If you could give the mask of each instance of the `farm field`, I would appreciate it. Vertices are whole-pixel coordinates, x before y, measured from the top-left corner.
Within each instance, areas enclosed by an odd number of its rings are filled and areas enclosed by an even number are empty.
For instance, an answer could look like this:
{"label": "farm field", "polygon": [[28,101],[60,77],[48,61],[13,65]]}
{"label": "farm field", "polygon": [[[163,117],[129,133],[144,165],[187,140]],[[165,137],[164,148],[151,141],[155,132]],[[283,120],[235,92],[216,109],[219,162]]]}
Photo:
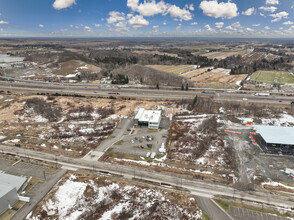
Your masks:
{"label": "farm field", "polygon": [[268,83],[294,83],[294,75],[291,74],[287,72],[277,71],[258,71],[254,73],[253,74],[250,78],[251,81],[263,82]]}
{"label": "farm field", "polygon": [[236,56],[240,55],[243,56],[247,54],[252,52],[252,49],[243,49],[245,50],[233,51],[225,51],[211,52],[203,54],[201,55],[204,56],[205,56],[211,59],[217,59],[219,60],[224,59],[231,56]]}
{"label": "farm field", "polygon": [[148,65],[147,67],[153,68],[153,69],[169,73],[176,74],[181,74],[192,70],[196,68],[192,65]]}
{"label": "farm field", "polygon": [[202,73],[191,78],[191,80],[194,84],[195,86],[200,87],[222,88],[233,88],[239,86],[239,84],[242,80],[246,78],[247,75],[244,74],[240,75],[229,75],[230,71],[231,70],[220,68],[218,68],[211,71],[207,71],[203,72]]}
{"label": "farm field", "polygon": [[199,69],[193,70],[192,71],[182,74],[182,76],[186,78],[190,78],[190,79],[199,75],[207,71],[209,69],[207,68],[203,68]]}

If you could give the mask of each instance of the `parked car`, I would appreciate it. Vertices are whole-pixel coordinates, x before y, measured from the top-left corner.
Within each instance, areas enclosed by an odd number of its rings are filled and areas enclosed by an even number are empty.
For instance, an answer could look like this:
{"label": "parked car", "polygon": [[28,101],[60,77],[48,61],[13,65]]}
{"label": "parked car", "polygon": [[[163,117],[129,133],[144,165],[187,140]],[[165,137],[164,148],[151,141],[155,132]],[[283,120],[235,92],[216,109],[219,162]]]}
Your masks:
{"label": "parked car", "polygon": [[294,101],[293,102],[292,100],[291,105],[294,105]]}
{"label": "parked car", "polygon": [[134,144],[134,140],[131,140],[131,143]]}

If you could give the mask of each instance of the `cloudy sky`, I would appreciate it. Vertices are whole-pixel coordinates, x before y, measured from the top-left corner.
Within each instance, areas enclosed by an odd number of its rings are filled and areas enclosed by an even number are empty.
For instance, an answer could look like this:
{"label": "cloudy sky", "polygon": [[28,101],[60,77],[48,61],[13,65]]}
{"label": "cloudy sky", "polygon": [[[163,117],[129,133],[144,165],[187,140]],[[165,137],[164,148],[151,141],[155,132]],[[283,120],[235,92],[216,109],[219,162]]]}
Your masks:
{"label": "cloudy sky", "polygon": [[233,37],[286,37],[294,38],[294,0],[43,0],[0,0],[0,37],[14,36],[19,37],[115,37],[123,36],[140,37]]}

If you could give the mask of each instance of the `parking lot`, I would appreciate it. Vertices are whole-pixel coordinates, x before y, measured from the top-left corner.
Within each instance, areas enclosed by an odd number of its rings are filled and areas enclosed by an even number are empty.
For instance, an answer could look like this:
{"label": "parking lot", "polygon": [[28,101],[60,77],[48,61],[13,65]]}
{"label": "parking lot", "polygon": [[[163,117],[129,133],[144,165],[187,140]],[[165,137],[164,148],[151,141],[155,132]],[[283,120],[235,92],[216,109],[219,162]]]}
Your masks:
{"label": "parking lot", "polygon": [[37,161],[30,160],[22,157],[25,161],[18,160],[21,158],[9,156],[3,155],[0,159],[0,171],[10,174],[20,176],[25,176],[28,178],[32,177],[37,179],[33,181],[34,185],[27,191],[22,195],[30,198],[30,202],[25,204],[24,206],[19,209],[15,209],[18,210],[12,218],[13,219],[23,219],[31,210],[49,191],[52,187],[60,178],[64,174],[65,170],[59,169],[52,173],[45,173],[48,167],[39,165],[37,165]]}
{"label": "parking lot", "polygon": [[134,128],[130,133],[134,132],[133,133],[125,136],[119,141],[117,142],[113,145],[113,149],[118,152],[121,152],[130,154],[134,154],[142,156],[147,156],[145,155],[149,152],[154,152],[159,153],[159,149],[163,143],[165,144],[168,131],[166,130],[168,129],[162,129],[157,131],[148,129],[149,128]]}
{"label": "parking lot", "polygon": [[250,210],[237,207],[230,206],[230,210],[229,213],[234,219],[243,220],[281,220],[286,220],[286,218],[274,215]]}
{"label": "parking lot", "polygon": [[163,117],[160,124],[160,129],[156,130],[150,129],[146,127],[135,126],[131,122],[132,127],[127,127],[127,135],[126,133],[118,140],[112,145],[113,151],[120,152],[129,154],[133,154],[141,156],[146,156],[149,151],[150,155],[153,151],[157,154],[160,153],[159,150],[164,142],[164,145],[167,139],[169,124],[170,123],[169,118]]}

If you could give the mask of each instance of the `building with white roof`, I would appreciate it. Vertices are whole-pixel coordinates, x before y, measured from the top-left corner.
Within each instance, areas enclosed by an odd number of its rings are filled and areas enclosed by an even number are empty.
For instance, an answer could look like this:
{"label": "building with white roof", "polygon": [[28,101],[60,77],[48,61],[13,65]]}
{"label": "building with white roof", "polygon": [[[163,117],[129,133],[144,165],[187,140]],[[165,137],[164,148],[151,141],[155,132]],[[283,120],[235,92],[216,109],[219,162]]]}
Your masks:
{"label": "building with white roof", "polygon": [[290,148],[294,147],[294,127],[271,126],[259,125],[258,125],[253,126],[253,127],[260,136],[261,136],[263,144],[264,144],[268,147],[290,147]]}
{"label": "building with white roof", "polygon": [[0,173],[0,215],[10,208],[17,202],[19,201],[19,197],[18,193],[22,191],[25,187],[27,182],[27,178],[25,177],[16,176],[4,173]]}
{"label": "building with white roof", "polygon": [[145,110],[144,108],[140,108],[137,113],[134,119],[136,124],[140,126],[146,126],[151,129],[158,129],[160,125],[161,117],[161,111],[159,110]]}

